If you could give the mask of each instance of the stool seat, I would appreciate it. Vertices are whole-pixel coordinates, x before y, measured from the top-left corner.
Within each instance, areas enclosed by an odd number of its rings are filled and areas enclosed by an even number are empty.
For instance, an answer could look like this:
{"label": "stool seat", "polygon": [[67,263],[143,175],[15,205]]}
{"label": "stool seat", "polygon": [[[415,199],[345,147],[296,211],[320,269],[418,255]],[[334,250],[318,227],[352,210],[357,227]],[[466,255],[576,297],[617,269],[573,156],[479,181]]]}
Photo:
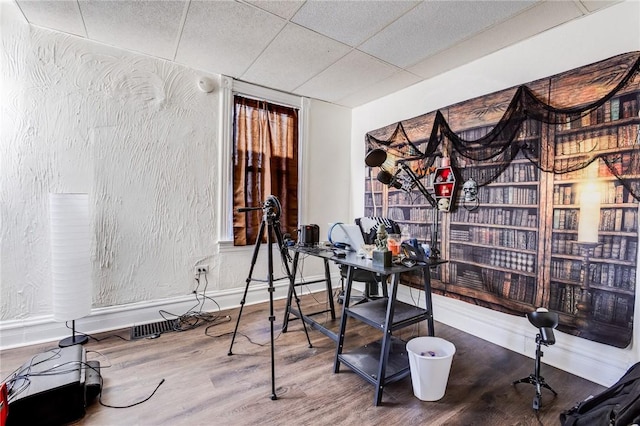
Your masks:
{"label": "stool seat", "polygon": [[527,317],[529,321],[534,327],[539,328],[553,328],[557,327],[559,318],[557,313],[553,312],[536,310],[532,312],[527,313]]}
{"label": "stool seat", "polygon": [[530,323],[535,327],[539,329],[540,334],[540,338],[543,344],[548,345],[546,346],[555,344],[555,337],[553,331],[553,329],[557,327],[559,319],[557,312],[549,312],[545,310],[537,310],[532,312],[527,313],[527,317]]}

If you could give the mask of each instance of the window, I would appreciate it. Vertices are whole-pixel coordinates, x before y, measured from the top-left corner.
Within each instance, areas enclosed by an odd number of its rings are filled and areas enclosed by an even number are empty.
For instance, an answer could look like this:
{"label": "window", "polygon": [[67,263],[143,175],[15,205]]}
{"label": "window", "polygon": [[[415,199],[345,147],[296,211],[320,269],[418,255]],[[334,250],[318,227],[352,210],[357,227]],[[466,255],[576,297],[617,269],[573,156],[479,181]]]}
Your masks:
{"label": "window", "polygon": [[292,232],[298,227],[298,109],[271,103],[266,101],[234,95],[233,145],[233,229],[234,245],[246,245],[253,244],[258,236],[262,215],[251,212],[238,212],[238,208],[262,206],[269,195],[274,195],[279,199],[282,209],[280,216],[280,224],[283,232]]}
{"label": "window", "polygon": [[[218,230],[221,249],[228,250],[234,245],[242,246],[254,244],[262,217],[259,213],[241,213],[237,216],[237,208],[242,206],[253,207],[262,206],[268,195],[274,195],[281,201],[283,213],[280,218],[282,233],[295,233],[302,216],[304,202],[300,194],[304,194],[306,182],[300,166],[304,157],[304,146],[301,142],[307,139],[307,125],[308,99],[238,81],[228,77],[223,76],[221,80],[221,115],[220,138],[222,143],[218,152],[219,174],[219,199]],[[296,138],[291,139],[292,146],[287,149],[295,153],[292,159],[277,150],[275,158],[265,164],[263,156],[262,162],[256,162],[262,154],[250,157],[249,167],[239,175],[235,165],[236,157],[241,158],[236,154],[235,137],[235,124],[236,100],[245,99],[245,103],[249,109],[261,109],[260,105],[267,105],[279,115],[281,111],[296,111],[297,124],[291,124],[295,129]],[[261,184],[253,187],[248,194],[248,198],[244,198],[245,186],[240,187],[239,183],[242,179]],[[278,128],[275,133],[291,135],[295,130],[289,127],[286,132]],[[291,182],[290,170],[296,170],[296,179]],[[283,173],[282,162],[286,162],[287,173]],[[268,179],[264,173],[266,168],[271,168]],[[244,238],[237,237],[239,232],[246,233]],[[272,126],[262,126],[271,132]],[[282,183],[288,173],[287,183]],[[271,180],[266,187],[265,180]],[[240,155],[246,157],[246,152]],[[240,219],[244,224],[239,223]]]}

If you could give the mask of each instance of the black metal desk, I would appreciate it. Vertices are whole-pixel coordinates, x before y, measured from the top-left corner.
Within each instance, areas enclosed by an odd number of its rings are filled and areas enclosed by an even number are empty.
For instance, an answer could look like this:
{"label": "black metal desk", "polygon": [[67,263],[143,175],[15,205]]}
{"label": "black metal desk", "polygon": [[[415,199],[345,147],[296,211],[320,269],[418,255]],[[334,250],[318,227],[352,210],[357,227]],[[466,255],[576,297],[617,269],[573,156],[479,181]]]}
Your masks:
{"label": "black metal desk", "polygon": [[[294,252],[293,263],[285,313],[282,330],[283,332],[287,332],[288,324],[291,319],[291,315],[301,319],[315,329],[337,342],[339,336],[335,332],[325,327],[320,323],[314,320],[313,316],[321,314],[330,313],[332,321],[336,319],[335,309],[329,264],[329,260],[335,260],[333,251],[314,247],[293,246],[289,248]],[[293,291],[295,286],[313,284],[320,282],[326,282],[326,288],[329,305],[329,309],[319,311],[305,314],[292,306]],[[310,255],[322,258],[324,263],[324,279],[320,279],[298,283],[295,282],[298,271],[299,258],[300,254],[306,255]]]}
{"label": "black metal desk", "polygon": [[[430,276],[430,268],[447,262],[443,260],[432,261],[426,264],[410,267],[399,265],[384,267],[373,265],[371,260],[358,257],[354,252],[347,252],[346,257],[338,257],[330,250],[294,246],[290,248],[295,254],[283,328],[285,332],[291,314],[301,318],[308,324],[337,342],[337,347],[334,362],[334,373],[339,373],[340,365],[344,364],[357,374],[375,386],[374,405],[380,405],[384,386],[402,379],[410,374],[408,355],[406,351],[406,343],[392,336],[393,331],[426,320],[429,335],[434,336],[434,326]],[[312,282],[326,281],[328,296],[331,300],[330,310],[335,320],[328,261],[347,266],[347,275],[342,316],[337,334],[313,320],[310,315],[305,315],[292,307],[292,300],[298,261],[300,254],[310,255],[322,258],[325,266],[325,279]],[[349,306],[354,272],[356,268],[380,274],[383,284],[391,276],[391,286],[387,297],[368,301]],[[384,332],[382,339],[346,353],[343,350],[346,334],[348,318],[354,318]],[[425,309],[396,300],[397,292],[400,281],[400,274],[414,271],[422,271],[425,297]]]}
{"label": "black metal desk", "polygon": [[[339,373],[340,365],[344,364],[357,374],[375,386],[374,405],[380,405],[384,386],[402,379],[410,374],[408,355],[406,351],[406,343],[392,336],[392,331],[426,320],[430,337],[434,335],[434,327],[430,275],[430,268],[446,261],[440,260],[411,267],[395,264],[391,267],[374,266],[371,260],[359,258],[353,253],[348,253],[345,258],[331,258],[336,262],[348,266],[345,300],[338,336],[337,347],[334,363],[334,373]],[[354,269],[361,269],[380,274],[385,282],[387,277],[391,276],[391,285],[388,297],[349,306],[349,302],[353,278]],[[382,339],[346,353],[343,352],[348,318],[354,318],[382,331],[383,335]],[[423,278],[425,298],[425,309],[396,300],[401,273],[421,270]]]}

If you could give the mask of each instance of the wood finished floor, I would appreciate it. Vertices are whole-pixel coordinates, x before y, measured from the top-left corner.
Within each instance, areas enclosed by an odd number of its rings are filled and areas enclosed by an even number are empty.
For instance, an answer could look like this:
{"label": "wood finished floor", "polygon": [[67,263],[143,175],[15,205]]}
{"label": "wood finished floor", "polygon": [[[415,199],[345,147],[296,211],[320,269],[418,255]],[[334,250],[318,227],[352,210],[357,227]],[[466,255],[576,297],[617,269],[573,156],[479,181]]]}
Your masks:
{"label": "wood finished floor", "polygon": [[[546,365],[542,367],[543,377],[560,394],[554,399],[550,392],[543,390],[543,405],[537,416],[531,407],[535,388],[528,384],[512,385],[512,381],[528,375],[533,371],[534,360],[436,322],[436,335],[453,342],[457,349],[453,362],[445,396],[437,402],[422,402],[413,395],[410,376],[385,388],[381,406],[373,406],[374,387],[343,366],[339,374],[332,373],[335,343],[316,330],[309,331],[313,347],[309,349],[299,320],[291,321],[287,333],[280,333],[284,310],[284,301],[275,301],[275,363],[277,400],[271,400],[270,338],[269,303],[245,307],[231,357],[227,355],[239,309],[221,312],[232,320],[212,327],[205,332],[206,325],[189,331],[164,333],[158,339],[122,340],[114,335],[129,339],[130,329],[96,335],[86,346],[89,359],[100,360],[104,380],[102,403],[119,406],[132,404],[146,398],[163,378],[164,383],[150,400],[132,408],[118,409],[101,406],[97,401],[90,405],[84,418],[73,424],[80,425],[315,425],[558,425],[560,412],[588,396],[602,391],[604,387]],[[0,376],[4,378],[36,354],[56,346],[57,342],[3,351],[0,355]],[[376,331],[351,320],[346,347],[363,344],[377,338]],[[325,301],[306,295],[303,299],[303,311],[308,313],[323,309]],[[408,327],[396,335],[406,340],[426,333],[426,325]],[[338,324],[323,313],[315,318],[335,330]]]}

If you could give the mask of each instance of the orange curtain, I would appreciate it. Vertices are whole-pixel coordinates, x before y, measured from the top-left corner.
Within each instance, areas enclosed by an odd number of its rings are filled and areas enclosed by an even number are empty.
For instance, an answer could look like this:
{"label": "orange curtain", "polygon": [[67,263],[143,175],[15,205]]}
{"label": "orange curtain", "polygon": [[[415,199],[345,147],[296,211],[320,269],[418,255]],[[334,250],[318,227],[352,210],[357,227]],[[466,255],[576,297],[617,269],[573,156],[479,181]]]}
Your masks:
{"label": "orange curtain", "polygon": [[[256,243],[262,218],[262,210],[239,213],[236,209],[244,207],[261,207],[270,194],[278,198],[282,207],[280,218],[280,228],[283,234],[288,232],[294,236],[298,225],[298,109],[277,105],[264,101],[235,96],[234,101],[233,199],[234,245],[250,245]],[[266,230],[262,241],[266,241]]]}

